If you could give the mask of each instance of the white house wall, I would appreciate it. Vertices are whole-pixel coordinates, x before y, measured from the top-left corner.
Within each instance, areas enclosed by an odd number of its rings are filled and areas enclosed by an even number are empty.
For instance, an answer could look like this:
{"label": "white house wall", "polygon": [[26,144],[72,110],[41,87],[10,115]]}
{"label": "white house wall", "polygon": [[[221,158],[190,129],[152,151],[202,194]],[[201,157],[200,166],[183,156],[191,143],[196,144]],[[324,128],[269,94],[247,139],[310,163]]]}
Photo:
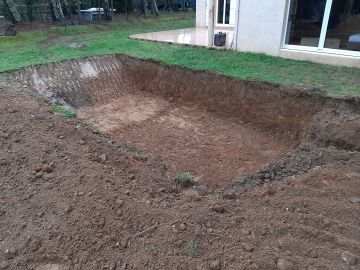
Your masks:
{"label": "white house wall", "polygon": [[282,39],[283,27],[285,19],[286,0],[240,0],[238,24],[237,33],[237,47],[239,51],[259,52],[277,56],[281,47]]}
{"label": "white house wall", "polygon": [[[257,52],[261,52],[273,55],[279,55],[281,44],[286,5],[287,0],[233,0],[234,2],[239,1],[239,15],[240,13],[238,28],[235,24],[235,31],[238,31],[237,36],[237,42],[238,50],[242,51]],[[209,0],[196,0],[196,27],[207,27],[208,11],[208,4]],[[236,3],[232,7],[231,13],[235,14]],[[231,23],[235,23],[235,16],[232,16]]]}
{"label": "white house wall", "polygon": [[196,27],[206,27],[207,23],[207,19],[206,19],[208,15],[207,16],[208,8],[208,0],[196,0]]}
{"label": "white house wall", "polygon": [[229,24],[230,26],[234,26],[235,22],[236,10],[237,1],[239,0],[231,0],[230,9],[230,17]]}

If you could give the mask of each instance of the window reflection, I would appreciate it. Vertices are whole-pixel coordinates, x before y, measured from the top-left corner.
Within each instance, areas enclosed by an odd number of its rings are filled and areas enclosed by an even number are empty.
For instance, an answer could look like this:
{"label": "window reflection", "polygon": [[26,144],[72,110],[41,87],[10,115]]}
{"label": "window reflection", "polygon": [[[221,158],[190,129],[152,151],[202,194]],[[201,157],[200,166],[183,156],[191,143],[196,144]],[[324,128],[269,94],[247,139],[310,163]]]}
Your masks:
{"label": "window reflection", "polygon": [[360,0],[333,0],[329,21],[326,38],[325,48],[330,48],[346,50],[353,50],[360,51]]}
{"label": "window reflection", "polygon": [[225,24],[229,24],[230,16],[230,0],[225,0],[226,4],[225,13]]}
{"label": "window reflection", "polygon": [[[292,45],[304,46],[333,49],[360,51],[360,0],[292,0],[290,5],[287,32],[286,30],[285,44]],[[323,42],[319,45],[321,36]],[[325,13],[327,17],[324,19]]]}
{"label": "window reflection", "polygon": [[317,47],[319,42],[321,31],[324,13],[326,4],[326,0],[292,0],[291,3],[290,10],[287,33],[286,34],[286,44]]}
{"label": "window reflection", "polygon": [[230,16],[231,0],[218,0],[217,5],[217,24],[230,24]]}
{"label": "window reflection", "polygon": [[223,24],[223,20],[224,4],[224,0],[218,0],[218,4],[217,17],[217,23],[219,24]]}

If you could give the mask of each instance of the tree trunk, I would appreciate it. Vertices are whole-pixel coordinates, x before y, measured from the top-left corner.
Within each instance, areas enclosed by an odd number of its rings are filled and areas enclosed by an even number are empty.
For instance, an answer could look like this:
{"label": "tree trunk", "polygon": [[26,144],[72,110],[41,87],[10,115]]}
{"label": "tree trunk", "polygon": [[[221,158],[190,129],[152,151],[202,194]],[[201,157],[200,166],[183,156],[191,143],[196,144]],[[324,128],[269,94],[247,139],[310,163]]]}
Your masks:
{"label": "tree trunk", "polygon": [[67,15],[72,25],[74,24],[72,18],[71,11],[68,4],[66,0],[60,0],[61,2],[62,7],[64,7],[66,11],[66,15]]}
{"label": "tree trunk", "polygon": [[145,0],[140,0],[142,12],[144,13],[146,19],[148,17],[147,10],[147,1]]}
{"label": "tree trunk", "polygon": [[78,24],[82,24],[82,20],[81,13],[80,9],[81,11],[80,4],[80,0],[77,0],[77,12]]}
{"label": "tree trunk", "polygon": [[110,8],[109,1],[107,0],[103,0],[103,4],[104,16],[105,20],[112,20],[112,18]]}
{"label": "tree trunk", "polygon": [[112,21],[115,21],[114,12],[114,0],[111,0],[111,8],[110,12],[111,10],[111,15]]}
{"label": "tree trunk", "polygon": [[11,14],[12,18],[11,20],[15,23],[16,22],[20,22],[21,20],[22,19],[17,7],[13,1],[14,0],[4,0],[5,5],[8,7]]}
{"label": "tree trunk", "polygon": [[61,4],[60,0],[51,0],[53,8],[54,14],[56,19],[60,21],[60,23],[64,23],[65,22],[65,18],[63,13]]}
{"label": "tree trunk", "polygon": [[153,13],[157,16],[159,16],[159,11],[158,9],[156,0],[151,0],[151,6]]}
{"label": "tree trunk", "polygon": [[125,6],[126,18],[126,22],[128,19],[128,12],[129,14],[128,9],[128,0],[125,0]]}
{"label": "tree trunk", "polygon": [[147,0],[147,5],[149,6],[150,14],[153,15],[154,15],[154,10],[152,4],[152,0],[148,0],[150,1],[150,4]]}
{"label": "tree trunk", "polygon": [[97,1],[98,11],[98,19],[101,23],[101,13],[100,0]]}
{"label": "tree trunk", "polygon": [[171,5],[171,9],[173,12],[177,12],[178,10],[178,3],[177,5],[176,1],[172,0],[170,0]]}
{"label": "tree trunk", "polygon": [[27,12],[27,16],[29,21],[32,22],[33,20],[33,4],[32,0],[27,0],[26,2]]}

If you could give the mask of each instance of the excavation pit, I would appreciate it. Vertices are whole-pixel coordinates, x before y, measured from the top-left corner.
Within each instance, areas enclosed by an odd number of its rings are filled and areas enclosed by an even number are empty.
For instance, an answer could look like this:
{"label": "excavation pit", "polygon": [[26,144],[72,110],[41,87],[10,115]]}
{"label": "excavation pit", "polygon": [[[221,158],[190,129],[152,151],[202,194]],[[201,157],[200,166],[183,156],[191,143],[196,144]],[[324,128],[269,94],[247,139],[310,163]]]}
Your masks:
{"label": "excavation pit", "polygon": [[81,108],[78,113],[79,117],[93,124],[102,131],[108,133],[133,146],[142,152],[160,156],[170,165],[175,172],[188,172],[195,177],[195,181],[212,189],[228,184],[239,176],[269,162],[273,159],[286,152],[291,143],[285,140],[276,139],[270,132],[263,131],[254,127],[250,124],[243,123],[237,119],[219,117],[215,114],[207,112],[204,108],[169,102],[163,98],[145,93],[123,96],[107,104]]}
{"label": "excavation pit", "polygon": [[42,95],[56,103],[70,105],[76,109],[78,117],[91,124],[103,132],[108,134],[146,154],[161,157],[170,167],[174,173],[189,172],[198,184],[212,190],[227,186],[234,181],[278,159],[297,148],[303,142],[316,141],[316,136],[308,130],[314,130],[314,118],[328,108],[351,107],[351,100],[335,100],[316,94],[310,94],[304,91],[256,82],[246,82],[209,72],[195,71],[168,65],[158,62],[141,60],[123,55],[109,55],[32,67],[12,73],[12,78],[31,85]]}

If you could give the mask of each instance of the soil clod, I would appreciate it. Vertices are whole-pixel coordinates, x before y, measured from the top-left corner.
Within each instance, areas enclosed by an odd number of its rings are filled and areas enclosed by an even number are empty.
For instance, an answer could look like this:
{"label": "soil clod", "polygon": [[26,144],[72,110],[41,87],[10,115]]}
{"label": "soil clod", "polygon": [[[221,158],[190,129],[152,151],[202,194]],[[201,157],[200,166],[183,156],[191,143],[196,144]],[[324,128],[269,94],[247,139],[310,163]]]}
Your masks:
{"label": "soil clod", "polygon": [[279,258],[277,262],[277,269],[280,270],[295,270],[295,267],[293,263],[285,259],[281,258]]}
{"label": "soil clod", "polygon": [[221,269],[221,265],[220,260],[214,260],[210,262],[210,270],[219,270]]}
{"label": "soil clod", "polygon": [[341,254],[342,259],[346,265],[355,265],[357,262],[357,257],[352,253],[348,251],[346,251],[342,252],[342,256]]}

